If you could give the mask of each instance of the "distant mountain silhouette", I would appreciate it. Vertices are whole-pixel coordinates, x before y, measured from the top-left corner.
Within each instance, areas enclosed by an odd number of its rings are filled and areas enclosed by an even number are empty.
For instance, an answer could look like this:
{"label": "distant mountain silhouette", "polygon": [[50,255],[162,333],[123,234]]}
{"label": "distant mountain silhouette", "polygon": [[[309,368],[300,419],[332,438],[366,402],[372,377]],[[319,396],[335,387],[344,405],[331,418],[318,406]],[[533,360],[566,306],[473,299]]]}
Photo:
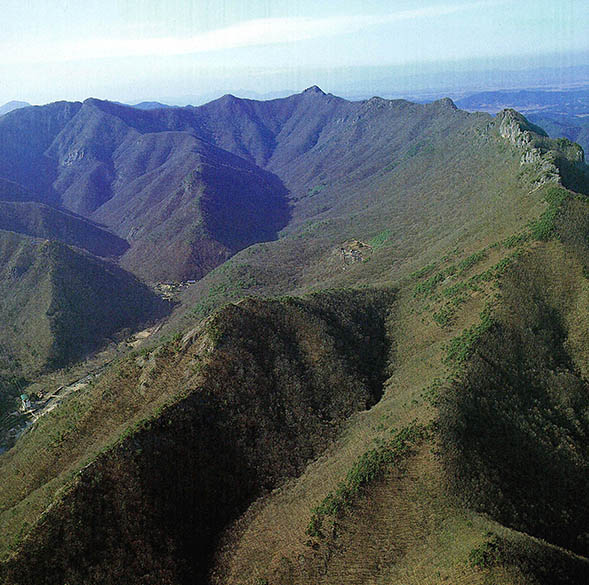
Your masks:
{"label": "distant mountain silhouette", "polygon": [[0,107],[0,116],[1,116],[11,111],[22,108],[32,105],[27,102],[19,101],[10,101],[1,106]]}
{"label": "distant mountain silhouette", "polygon": [[136,109],[148,110],[175,107],[155,101],[144,101],[133,105]]}

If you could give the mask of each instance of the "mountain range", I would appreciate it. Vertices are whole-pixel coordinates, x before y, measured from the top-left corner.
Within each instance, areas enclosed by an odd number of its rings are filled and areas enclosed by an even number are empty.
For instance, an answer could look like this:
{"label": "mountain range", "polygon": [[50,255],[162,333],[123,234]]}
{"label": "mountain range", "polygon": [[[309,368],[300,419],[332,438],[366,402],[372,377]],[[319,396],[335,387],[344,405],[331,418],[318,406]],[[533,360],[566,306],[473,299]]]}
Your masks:
{"label": "mountain range", "polygon": [[511,107],[524,114],[531,121],[545,129],[552,138],[565,137],[578,143],[586,150],[589,148],[589,90],[585,87],[568,89],[500,90],[475,93],[457,100],[457,104],[463,109],[477,111],[484,111],[495,113],[507,107]]}
{"label": "mountain range", "polygon": [[[446,98],[426,105],[377,97],[352,103],[313,86],[299,94],[263,102],[227,96],[198,107],[129,106],[95,99],[22,108],[0,116],[0,310],[3,425],[9,425],[11,400],[28,387],[58,397],[56,371],[71,391],[50,408],[35,406],[28,429],[0,456],[0,582],[12,585],[82,583],[253,585],[419,583],[583,584],[589,571],[589,428],[588,375],[589,173],[582,147],[564,138],[552,139],[537,123],[512,109],[468,113]],[[93,371],[92,356],[108,343],[136,332],[132,347]],[[162,287],[177,290],[172,301],[160,298]]]}

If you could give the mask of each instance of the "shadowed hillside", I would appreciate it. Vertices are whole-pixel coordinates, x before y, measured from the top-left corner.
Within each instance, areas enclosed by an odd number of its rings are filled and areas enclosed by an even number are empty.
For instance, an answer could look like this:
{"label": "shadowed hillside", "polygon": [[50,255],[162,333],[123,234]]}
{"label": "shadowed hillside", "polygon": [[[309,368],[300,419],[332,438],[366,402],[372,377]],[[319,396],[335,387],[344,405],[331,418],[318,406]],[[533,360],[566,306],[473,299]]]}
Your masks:
{"label": "shadowed hillside", "polygon": [[1,117],[0,122],[0,177],[8,179],[26,187],[40,201],[51,204],[58,203],[59,199],[52,185],[56,177],[55,164],[44,154],[59,134],[80,109],[80,103],[57,102],[49,105],[14,110]]}
{"label": "shadowed hillside", "polygon": [[163,303],[133,277],[119,268],[59,243],[35,239],[11,232],[0,231],[0,323],[3,341],[2,346],[9,359],[19,362],[18,372],[28,375],[45,368],[61,366],[83,357],[103,343],[104,339],[124,327],[132,327],[164,311]]}
{"label": "shadowed hillside", "polygon": [[[0,580],[8,585],[86,583],[253,585],[420,585],[427,584],[584,585],[588,571],[587,426],[588,175],[581,147],[566,140],[553,140],[513,109],[493,116],[460,112],[449,99],[423,105],[378,99],[349,103],[314,87],[290,98],[260,102],[227,96],[199,108],[139,109],[88,99],[43,152],[54,162],[58,203],[103,224],[131,244],[119,262],[145,278],[203,275],[199,282],[182,290],[179,309],[152,337],[38,420],[0,459]],[[4,244],[6,264],[21,275],[27,314],[45,315],[36,328],[66,340],[74,322],[81,337],[48,346],[65,360],[76,358],[67,351],[142,303],[124,271],[65,246],[9,233]],[[122,299],[105,319],[79,299],[93,296]],[[52,294],[48,306],[33,307],[44,295],[24,294],[32,288]],[[45,260],[36,264],[37,247]]]}
{"label": "shadowed hillside", "polygon": [[0,229],[19,233],[40,238],[55,240],[84,249],[95,255],[103,257],[116,257],[122,255],[129,247],[126,241],[102,229],[95,224],[85,219],[36,202],[22,202],[0,201]]}
{"label": "shadowed hillside", "polygon": [[[390,352],[384,321],[393,295],[386,292],[333,292],[301,300],[247,301],[224,309],[204,327],[160,348],[153,354],[129,359],[87,395],[74,398],[64,407],[70,414],[60,423],[47,416],[37,433],[55,432],[56,424],[66,424],[69,445],[67,462],[49,444],[39,450],[33,433],[0,462],[5,475],[26,451],[32,457],[28,481],[15,480],[2,494],[3,523],[12,524],[24,512],[28,522],[36,521],[33,510],[43,510],[49,501],[40,502],[33,486],[41,487],[47,474],[61,473],[59,483],[68,480],[70,465],[77,469],[103,445],[117,440],[120,427],[112,426],[112,401],[121,406],[147,392],[150,402],[172,397],[175,403],[158,409],[157,417],[149,418],[77,475],[74,484],[53,506],[27,538],[23,548],[36,558],[34,566],[12,561],[3,567],[8,583],[51,583],[64,581],[114,583],[124,582],[191,583],[205,578],[220,530],[255,498],[301,472],[307,462],[319,455],[334,438],[338,429],[352,413],[367,408],[379,399],[384,371]],[[90,419],[103,419],[104,424],[96,428]],[[144,416],[150,412],[140,405],[137,415]],[[75,526],[87,526],[83,535]]]}
{"label": "shadowed hillside", "polygon": [[123,266],[148,280],[199,278],[240,250],[257,241],[274,239],[278,230],[288,222],[289,214],[285,189],[276,177],[230,154],[183,133],[148,134],[135,141],[130,149],[121,151],[117,194],[93,214],[94,218],[107,225],[130,242],[131,248],[122,260]]}
{"label": "shadowed hillside", "polygon": [[[257,241],[276,238],[276,232],[287,224],[289,215],[285,189],[276,177],[200,139],[200,121],[188,110],[178,109],[146,111],[89,98],[82,104],[56,104],[15,112],[4,118],[0,128],[5,166],[0,165],[0,176],[25,186],[31,193],[30,198],[71,211],[104,224],[129,242],[131,249],[122,264],[148,280],[198,278],[239,250]],[[36,131],[35,125],[43,127],[43,132]]]}
{"label": "shadowed hillside", "polygon": [[555,222],[559,241],[528,252],[501,281],[501,308],[476,343],[463,375],[455,381],[442,404],[441,425],[448,473],[454,490],[470,505],[487,513],[502,523],[588,557],[589,553],[589,492],[587,488],[589,435],[587,412],[588,372],[587,305],[588,231],[589,208],[586,201],[571,200],[565,202]]}

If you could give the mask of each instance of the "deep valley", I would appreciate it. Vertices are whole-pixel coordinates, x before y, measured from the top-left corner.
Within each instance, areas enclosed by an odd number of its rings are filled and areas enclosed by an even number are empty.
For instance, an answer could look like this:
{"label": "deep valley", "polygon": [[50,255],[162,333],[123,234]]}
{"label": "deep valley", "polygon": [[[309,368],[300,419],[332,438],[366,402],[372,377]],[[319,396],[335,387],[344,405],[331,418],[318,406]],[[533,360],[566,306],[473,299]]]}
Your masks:
{"label": "deep valley", "polygon": [[[0,445],[7,450],[0,454],[0,583],[11,585],[103,584],[181,585],[476,584],[536,585],[585,584],[589,571],[589,171],[581,146],[565,138],[551,139],[541,126],[511,108],[492,114],[460,110],[449,98],[426,104],[377,98],[352,103],[314,87],[289,97],[259,102],[228,95],[202,106],[138,108],[96,99],[18,108],[0,116]],[[22,397],[54,397],[51,407],[36,411]]]}

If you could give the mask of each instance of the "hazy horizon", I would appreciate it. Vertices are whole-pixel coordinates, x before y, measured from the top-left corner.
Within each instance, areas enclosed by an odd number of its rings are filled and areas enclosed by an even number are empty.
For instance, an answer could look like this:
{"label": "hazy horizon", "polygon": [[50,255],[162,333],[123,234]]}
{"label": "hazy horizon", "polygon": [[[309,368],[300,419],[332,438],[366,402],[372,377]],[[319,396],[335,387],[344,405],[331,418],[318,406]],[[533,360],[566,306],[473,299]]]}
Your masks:
{"label": "hazy horizon", "polygon": [[299,91],[315,83],[326,91],[350,97],[374,94],[407,95],[413,92],[510,87],[521,83],[537,84],[542,78],[541,70],[552,71],[553,85],[560,84],[558,72],[589,65],[589,7],[579,0],[556,3],[543,0],[512,2],[506,0],[395,2],[349,0],[316,4],[309,1],[189,2],[177,0],[163,4],[151,0],[120,2],[90,0],[77,7],[66,1],[31,0],[28,4],[7,0],[2,9],[5,26],[1,43],[3,83],[0,93],[0,104],[16,99],[38,104],[63,99],[80,101],[90,96],[133,103],[144,100],[173,101],[234,93],[270,96]]}

